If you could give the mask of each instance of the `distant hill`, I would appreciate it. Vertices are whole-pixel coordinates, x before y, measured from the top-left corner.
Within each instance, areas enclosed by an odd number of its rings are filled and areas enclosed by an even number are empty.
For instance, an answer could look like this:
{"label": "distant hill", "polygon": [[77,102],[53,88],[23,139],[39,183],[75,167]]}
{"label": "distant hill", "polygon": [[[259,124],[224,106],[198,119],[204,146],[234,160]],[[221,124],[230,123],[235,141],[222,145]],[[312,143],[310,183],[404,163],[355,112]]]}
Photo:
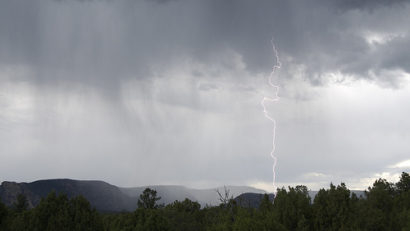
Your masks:
{"label": "distant hill", "polygon": [[[236,200],[237,204],[243,207],[252,208],[259,208],[261,202],[264,196],[264,194],[256,193],[244,193],[236,197],[235,198],[235,202]],[[273,201],[274,197],[274,194],[268,194],[269,196],[270,201]]]}
{"label": "distant hill", "polygon": [[[204,189],[194,189],[181,186],[176,186],[172,185],[166,186],[150,186],[127,188],[123,188],[112,185],[102,181],[84,181],[68,179],[52,179],[50,180],[40,180],[29,183],[3,182],[0,187],[0,198],[2,202],[9,206],[14,203],[18,194],[22,193],[27,197],[30,207],[34,207],[40,202],[41,198],[45,197],[53,190],[57,193],[65,193],[69,198],[81,195],[85,197],[97,210],[109,212],[131,211],[136,209],[139,196],[145,188],[149,187],[155,189],[161,198],[159,203],[168,204],[177,200],[181,201],[186,198],[199,203],[203,206],[208,205],[216,205],[220,204],[218,195],[216,191],[224,192],[224,188]],[[248,192],[263,194],[265,192],[256,188],[239,186],[228,186],[226,187],[230,192],[230,196],[235,197]]]}
{"label": "distant hill", "polygon": [[[30,207],[34,207],[40,202],[41,198],[45,197],[53,190],[57,193],[65,193],[69,198],[81,195],[85,197],[97,210],[108,212],[131,211],[135,210],[137,206],[137,200],[144,189],[148,187],[156,190],[161,199],[158,203],[167,204],[171,203],[177,200],[181,201],[186,198],[199,203],[203,206],[209,205],[210,206],[218,205],[220,203],[217,191],[224,193],[224,187],[209,189],[194,189],[182,186],[172,185],[145,186],[141,187],[124,188],[109,184],[103,181],[84,181],[68,179],[52,179],[50,180],[40,180],[29,183],[3,182],[0,187],[0,198],[2,202],[9,206],[14,203],[18,194],[22,193],[27,197]],[[227,186],[226,189],[229,190],[229,196],[234,198],[241,206],[258,208],[265,191],[251,187],[243,186]],[[365,196],[364,191],[358,191],[352,190],[358,197]],[[309,196],[313,199],[316,195],[318,191],[309,191]],[[274,198],[273,194],[269,194],[271,200]]]}
{"label": "distant hill", "polygon": [[102,181],[82,181],[67,179],[54,179],[52,180],[41,180],[29,183],[3,182],[0,187],[0,199],[7,205],[12,205],[17,195],[21,193],[27,197],[30,207],[37,205],[42,197],[46,197],[53,190],[57,193],[65,193],[69,198],[81,195],[88,199],[93,206],[98,210],[103,211],[113,211],[130,210],[135,209],[136,199],[128,197],[117,187]]}
{"label": "distant hill", "polygon": [[[182,186],[178,186],[168,185],[166,186],[150,186],[130,188],[120,188],[120,190],[126,194],[131,197],[139,196],[146,187],[149,187],[156,190],[161,199],[158,203],[168,204],[173,202],[177,200],[181,201],[187,198],[193,201],[196,201],[202,205],[200,206],[213,205],[217,205],[220,203],[218,195],[216,191],[219,190],[219,192],[223,193],[225,189],[222,187],[210,189],[195,189],[189,188]],[[243,186],[226,186],[226,189],[229,190],[229,193],[233,198],[242,194],[250,192],[263,194],[265,191],[251,187]]]}

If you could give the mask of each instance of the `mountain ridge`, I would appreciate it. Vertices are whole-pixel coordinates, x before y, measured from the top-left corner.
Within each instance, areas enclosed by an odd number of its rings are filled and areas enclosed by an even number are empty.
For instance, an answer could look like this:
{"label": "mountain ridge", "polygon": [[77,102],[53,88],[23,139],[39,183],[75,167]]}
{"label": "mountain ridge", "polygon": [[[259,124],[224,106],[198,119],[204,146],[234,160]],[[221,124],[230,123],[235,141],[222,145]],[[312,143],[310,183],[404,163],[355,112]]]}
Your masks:
{"label": "mountain ridge", "polygon": [[[164,204],[168,204],[177,200],[181,201],[186,198],[199,203],[203,206],[207,205],[211,206],[220,204],[219,197],[216,191],[224,192],[224,187],[213,188],[209,189],[195,189],[179,185],[157,185],[134,187],[119,187],[100,180],[77,180],[64,178],[58,179],[44,179],[31,182],[21,182],[3,181],[0,186],[0,198],[2,202],[9,206],[14,203],[18,194],[24,194],[28,201],[29,207],[34,207],[40,202],[41,198],[45,198],[52,190],[58,193],[64,193],[70,198],[80,195],[84,196],[97,210],[110,212],[131,211],[135,210],[137,206],[137,200],[144,189],[148,187],[156,190],[161,198],[159,203]],[[247,186],[225,186],[233,198],[243,193],[249,192],[258,193],[265,193],[265,191]]]}
{"label": "mountain ridge", "polygon": [[[94,207],[99,211],[108,212],[132,211],[136,209],[139,196],[143,192],[145,188],[155,189],[160,197],[159,204],[170,204],[177,200],[182,201],[186,198],[199,203],[202,207],[219,205],[220,201],[217,191],[224,195],[225,190],[229,190],[229,197],[242,202],[244,206],[258,207],[261,200],[266,191],[248,186],[228,186],[206,189],[195,189],[180,185],[154,185],[134,187],[119,187],[100,180],[77,180],[65,178],[59,179],[44,179],[31,182],[21,182],[3,181],[0,186],[0,200],[8,206],[12,206],[15,201],[18,194],[22,194],[26,196],[30,208],[35,206],[52,191],[65,194],[70,198],[80,195],[84,196],[90,203]],[[365,196],[364,191],[351,190],[351,193],[355,193],[358,197]],[[313,200],[318,191],[309,191],[309,197]],[[270,198],[273,199],[273,194],[269,193]]]}

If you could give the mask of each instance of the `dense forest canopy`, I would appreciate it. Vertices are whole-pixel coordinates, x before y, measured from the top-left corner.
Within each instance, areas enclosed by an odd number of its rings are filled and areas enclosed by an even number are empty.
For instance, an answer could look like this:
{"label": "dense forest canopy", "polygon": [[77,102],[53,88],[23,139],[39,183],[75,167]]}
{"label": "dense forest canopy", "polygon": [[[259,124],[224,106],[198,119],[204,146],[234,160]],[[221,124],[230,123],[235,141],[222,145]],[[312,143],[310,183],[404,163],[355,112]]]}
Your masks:
{"label": "dense forest canopy", "polygon": [[390,183],[384,179],[378,179],[367,190],[364,197],[359,197],[348,189],[344,183],[337,185],[330,184],[330,189],[321,189],[314,198],[310,198],[307,186],[300,186],[278,189],[273,204],[269,195],[265,194],[258,208],[253,208],[240,201],[228,197],[227,193],[219,193],[223,197],[219,206],[201,208],[200,203],[187,199],[166,205],[158,204],[157,191],[148,188],[139,196],[138,207],[134,212],[110,213],[102,213],[95,210],[85,198],[81,196],[70,198],[63,194],[52,192],[35,207],[30,210],[25,195],[19,195],[13,206],[9,207],[0,202],[0,230],[92,230],[239,230],[367,230],[410,230],[410,177],[408,173],[403,172],[398,183]]}

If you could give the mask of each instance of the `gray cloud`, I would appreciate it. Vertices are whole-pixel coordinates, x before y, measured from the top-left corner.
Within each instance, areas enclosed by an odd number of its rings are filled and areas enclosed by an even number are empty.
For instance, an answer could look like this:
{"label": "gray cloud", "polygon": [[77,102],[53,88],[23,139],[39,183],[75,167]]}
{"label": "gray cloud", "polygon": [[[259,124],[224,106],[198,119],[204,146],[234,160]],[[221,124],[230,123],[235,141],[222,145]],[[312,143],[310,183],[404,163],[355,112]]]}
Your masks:
{"label": "gray cloud", "polygon": [[379,7],[384,7],[388,6],[389,7],[397,5],[401,6],[403,3],[407,3],[410,1],[406,0],[392,0],[394,1],[388,0],[335,0],[333,1],[326,1],[329,2],[333,2],[337,5],[335,6],[342,8],[343,10],[360,9],[373,10]]}
{"label": "gray cloud", "polygon": [[[379,171],[385,166],[401,161],[406,157],[408,148],[408,112],[402,108],[410,97],[400,87],[410,72],[409,4],[405,1],[299,1],[295,0],[225,1],[214,0],[80,1],[31,1],[0,1],[0,157],[10,160],[10,164],[0,164],[1,174],[9,180],[45,178],[52,176],[105,179],[123,185],[162,183],[182,183],[200,185],[247,183],[254,181],[270,182],[271,164],[268,154],[271,143],[271,128],[261,112],[260,103],[263,92],[270,92],[265,81],[275,61],[269,40],[273,37],[283,65],[278,75],[281,101],[271,109],[278,122],[278,170],[281,181],[294,182],[307,172],[318,172],[324,175],[361,176]],[[391,94],[385,89],[372,90],[372,85],[344,92],[345,79],[373,81],[384,87],[395,87]],[[20,163],[26,172],[15,173]]]}
{"label": "gray cloud", "polygon": [[[239,53],[242,57],[247,69],[255,73],[267,71],[271,66],[273,58],[269,45],[270,38],[274,37],[281,54],[292,59],[292,64],[305,66],[307,78],[311,79],[312,83],[321,84],[323,73],[339,71],[354,75],[359,78],[368,76],[367,72],[388,69],[401,69],[408,72],[408,64],[405,60],[407,52],[403,48],[410,46],[407,28],[409,7],[402,0],[403,6],[399,8],[381,7],[387,5],[386,1],[334,1],[334,5],[323,4],[319,1],[308,2],[288,1],[260,1],[256,3],[247,1],[160,1],[160,5],[153,1],[126,1],[122,2],[104,1],[81,2],[73,1],[52,2],[48,1],[8,1],[1,4],[1,20],[0,65],[29,65],[36,73],[28,80],[44,84],[51,82],[80,82],[103,88],[116,88],[121,80],[132,78],[152,78],[153,69],[165,68],[181,61],[179,57],[189,57],[204,63],[210,63],[226,49],[231,49]],[[360,33],[367,30],[374,33],[398,35],[402,36],[372,48]],[[379,6],[370,12],[349,12],[335,13],[338,8],[361,8]],[[389,51],[388,59],[383,55]],[[288,64],[284,67],[294,67]]]}

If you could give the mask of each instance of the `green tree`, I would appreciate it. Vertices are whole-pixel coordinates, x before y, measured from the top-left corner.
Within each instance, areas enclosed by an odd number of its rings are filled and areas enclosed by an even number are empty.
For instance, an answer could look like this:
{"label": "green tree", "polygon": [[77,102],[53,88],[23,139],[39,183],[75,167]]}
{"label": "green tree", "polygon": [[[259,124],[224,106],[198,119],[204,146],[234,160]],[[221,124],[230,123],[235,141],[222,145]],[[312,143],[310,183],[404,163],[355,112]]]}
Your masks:
{"label": "green tree", "polygon": [[68,216],[68,205],[69,201],[66,195],[61,194],[57,195],[53,190],[46,198],[42,198],[40,202],[34,210],[34,230],[69,230],[70,223]]}
{"label": "green tree", "polygon": [[399,182],[397,182],[395,186],[396,192],[395,198],[394,201],[394,209],[393,213],[394,213],[398,214],[396,216],[397,224],[395,224],[395,228],[398,229],[406,230],[410,230],[410,177],[408,173],[403,172],[400,178]]}
{"label": "green tree", "polygon": [[0,201],[0,230],[3,230],[4,228],[6,219],[8,215],[8,210],[6,206]]}
{"label": "green tree", "polygon": [[[399,182],[396,183],[396,187],[400,194],[401,193],[406,193],[410,192],[410,177],[409,173],[403,172],[402,173]],[[409,205],[408,203],[407,205]]]}
{"label": "green tree", "polygon": [[285,226],[288,230],[302,230],[309,229],[309,220],[311,216],[310,199],[308,194],[308,190],[306,186],[297,186],[294,188],[289,186],[289,192],[284,188],[278,190],[274,202],[273,206],[275,215],[278,221]]}
{"label": "green tree", "polygon": [[18,194],[16,198],[16,201],[13,203],[11,212],[9,216],[9,220],[6,222],[9,224],[6,224],[10,230],[17,231],[22,231],[31,230],[31,226],[32,214],[30,210],[28,210],[29,205],[26,196],[23,194]]}
{"label": "green tree", "polygon": [[158,208],[157,201],[158,201],[162,198],[161,197],[157,197],[157,191],[149,188],[146,188],[140,196],[137,203],[139,209],[140,208],[150,209],[154,209]]}
{"label": "green tree", "polygon": [[259,209],[260,211],[265,213],[270,212],[273,210],[273,204],[269,197],[269,195],[265,193],[263,197],[259,206]]}
{"label": "green tree", "polygon": [[38,205],[38,206],[33,209],[33,219],[32,230],[42,230],[46,231],[48,230],[73,231],[71,230],[80,231],[103,230],[103,224],[101,218],[95,209],[92,209],[88,201],[83,196],[78,196],[69,200],[65,194],[61,194],[57,195],[53,190],[47,197],[42,199]]}
{"label": "green tree", "polygon": [[384,179],[377,179],[373,184],[373,186],[368,188],[368,191],[365,192],[366,196],[366,200],[364,201],[363,206],[364,210],[361,219],[361,228],[367,230],[372,230],[376,231],[380,230],[391,230],[393,223],[393,216],[394,196],[395,192],[394,191],[393,184],[388,182]]}
{"label": "green tree", "polygon": [[188,199],[183,200],[185,201],[179,202],[181,201],[176,201],[170,204],[165,207],[165,215],[172,230],[202,230],[202,214],[200,209],[201,205],[197,202],[194,202]]}
{"label": "green tree", "polygon": [[321,189],[316,196],[314,200],[313,206],[314,220],[314,226],[315,230],[350,230],[354,224],[350,219],[353,212],[352,208],[353,208],[350,196],[350,190],[348,190],[345,184],[341,182],[341,185],[335,186],[332,184],[330,184],[330,189],[326,190],[325,189]]}
{"label": "green tree", "polygon": [[165,218],[165,215],[163,209],[149,209],[139,208],[135,211],[136,221],[135,230],[148,231],[146,230],[153,231],[163,231],[170,230],[170,226]]}
{"label": "green tree", "polygon": [[16,202],[12,204],[14,208],[17,213],[20,213],[28,209],[28,201],[25,195],[20,193],[20,194],[17,195],[16,200]]}
{"label": "green tree", "polygon": [[71,230],[77,230],[75,231],[86,230],[90,230],[88,231],[97,230],[103,230],[103,224],[100,216],[96,210],[92,208],[88,200],[87,200],[82,196],[78,196],[73,198],[69,201],[69,210],[68,214],[71,221],[72,221]]}

